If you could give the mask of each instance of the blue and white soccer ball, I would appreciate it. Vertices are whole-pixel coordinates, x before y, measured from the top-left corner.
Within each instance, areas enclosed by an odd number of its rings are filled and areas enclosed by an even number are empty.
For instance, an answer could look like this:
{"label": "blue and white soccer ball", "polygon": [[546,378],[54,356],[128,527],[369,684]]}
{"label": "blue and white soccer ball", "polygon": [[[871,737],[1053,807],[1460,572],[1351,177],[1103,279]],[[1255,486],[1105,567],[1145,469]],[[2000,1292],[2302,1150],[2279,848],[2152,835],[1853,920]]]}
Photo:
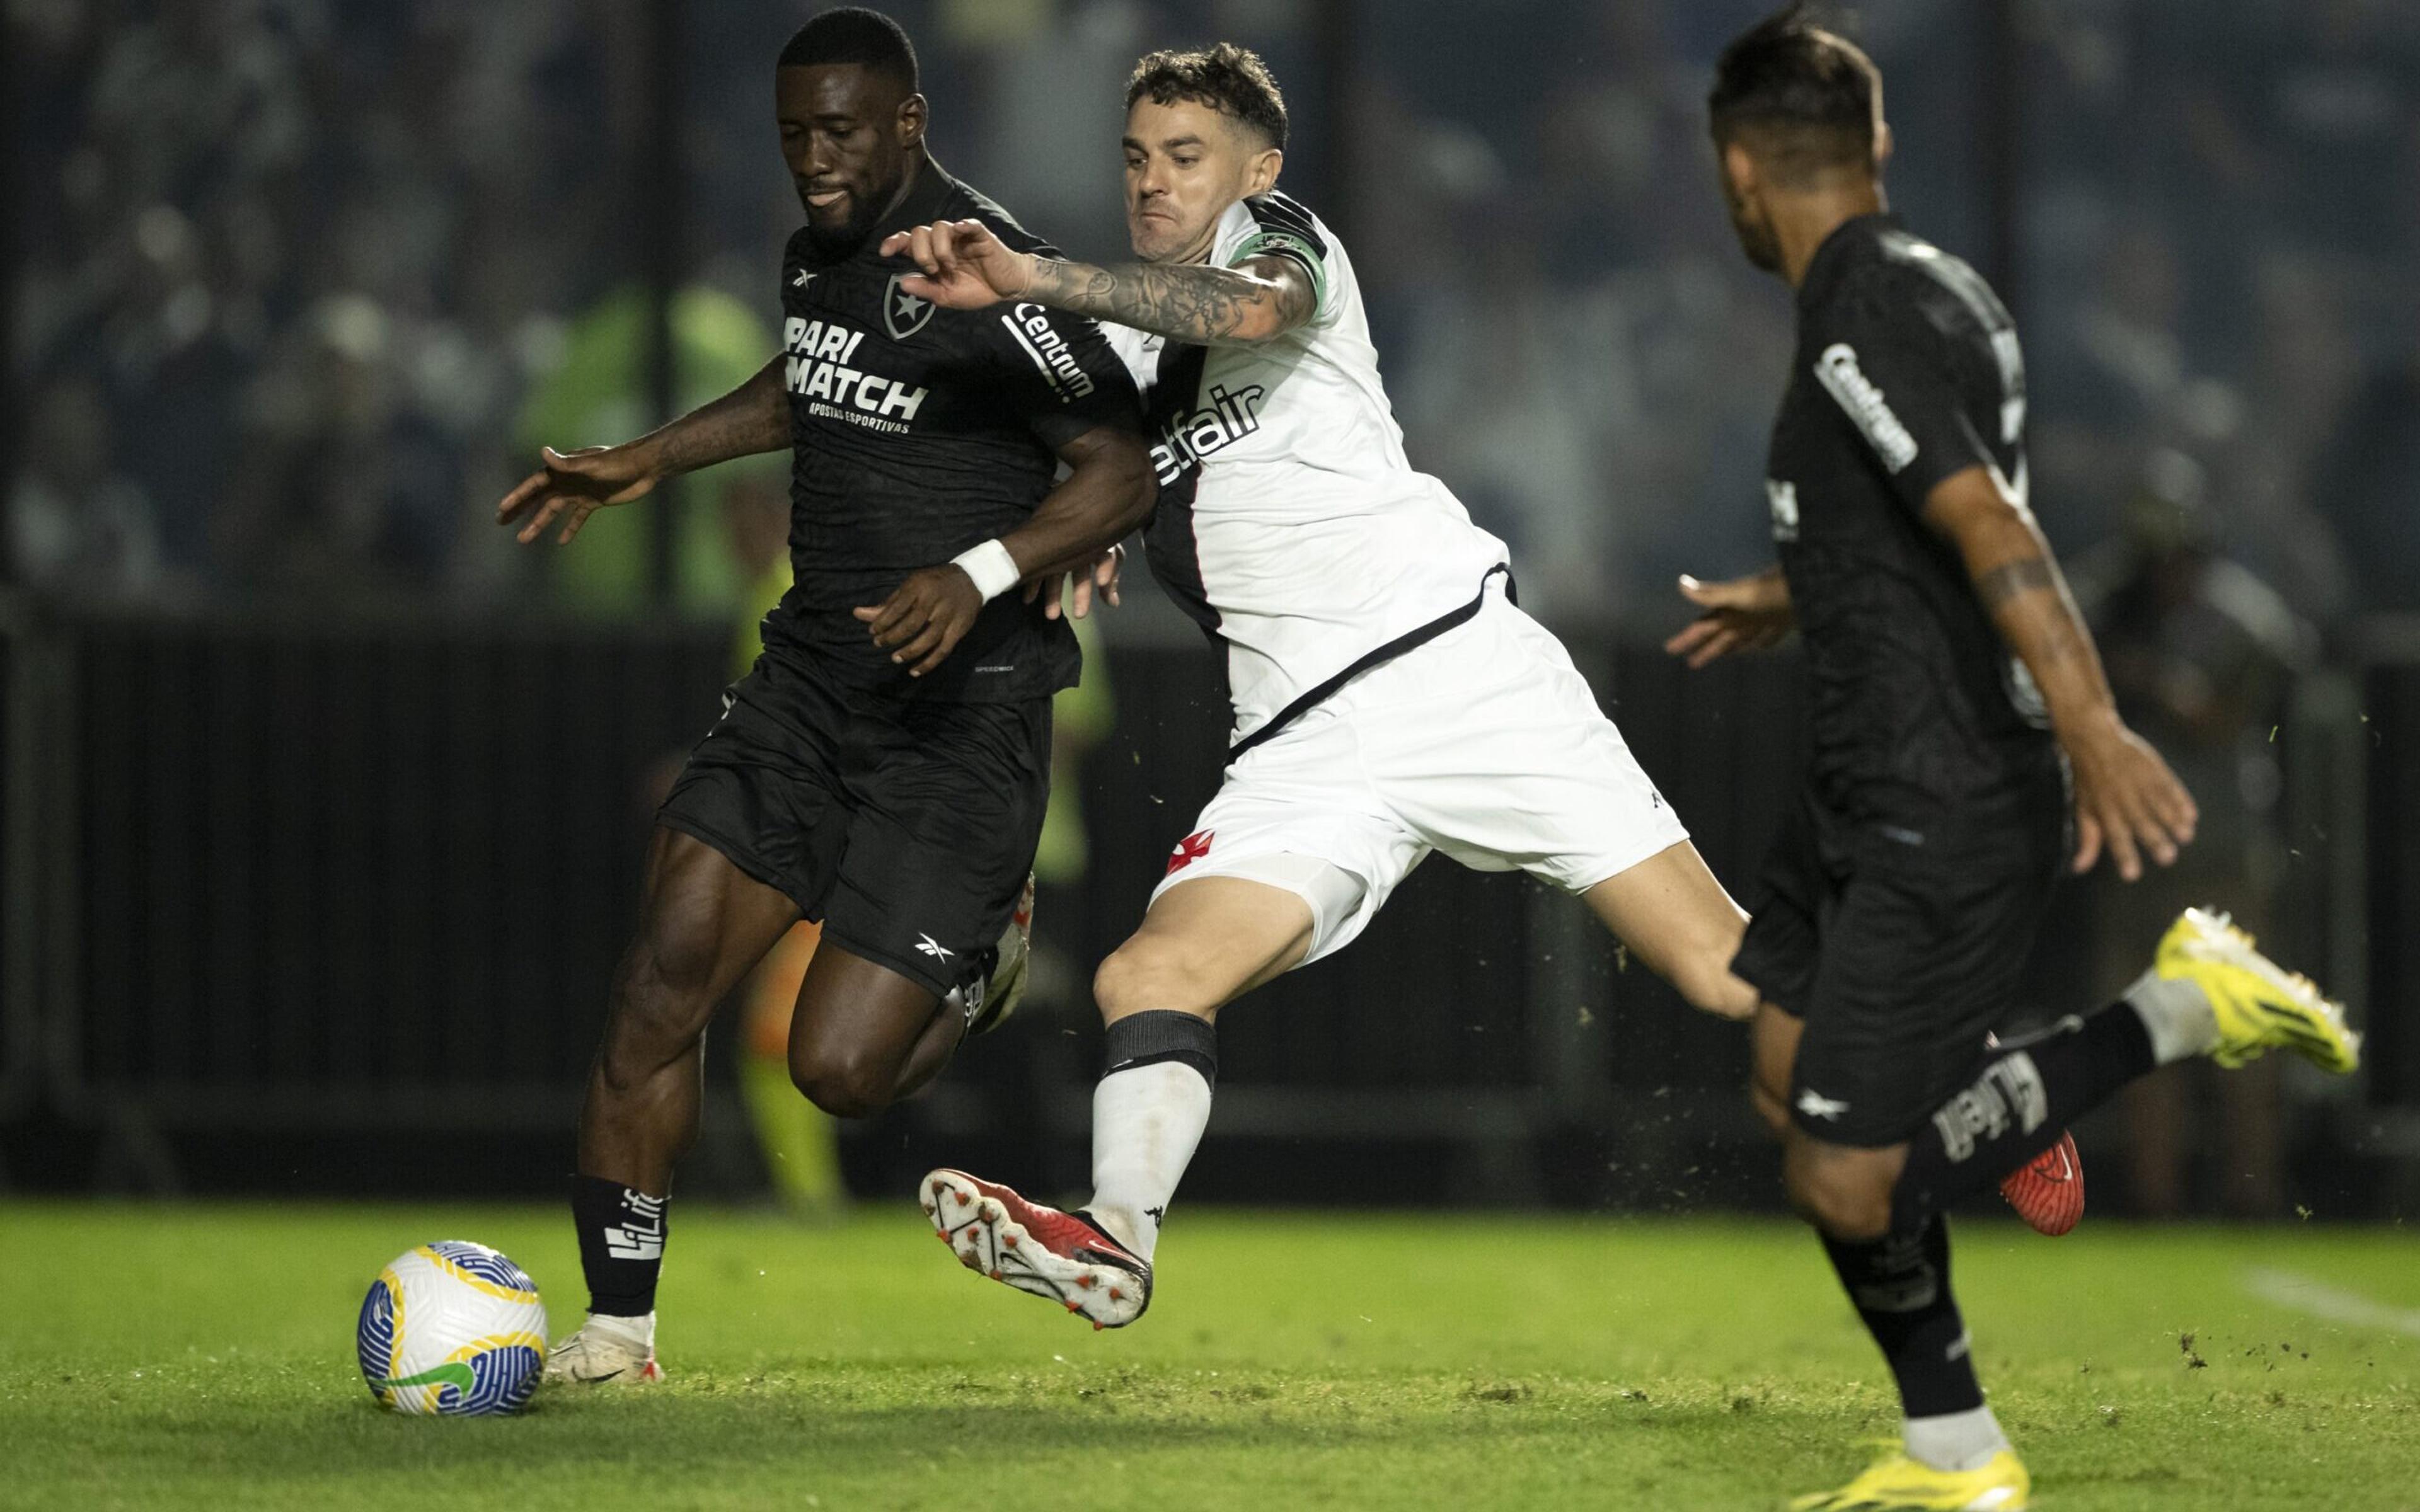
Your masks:
{"label": "blue and white soccer ball", "polygon": [[534,1281],[502,1253],[476,1242],[447,1241],[418,1246],[389,1263],[372,1285],[359,1317],[357,1342],[361,1369],[380,1403],[401,1413],[480,1415],[514,1412],[526,1403],[538,1385],[545,1359],[547,1318]]}

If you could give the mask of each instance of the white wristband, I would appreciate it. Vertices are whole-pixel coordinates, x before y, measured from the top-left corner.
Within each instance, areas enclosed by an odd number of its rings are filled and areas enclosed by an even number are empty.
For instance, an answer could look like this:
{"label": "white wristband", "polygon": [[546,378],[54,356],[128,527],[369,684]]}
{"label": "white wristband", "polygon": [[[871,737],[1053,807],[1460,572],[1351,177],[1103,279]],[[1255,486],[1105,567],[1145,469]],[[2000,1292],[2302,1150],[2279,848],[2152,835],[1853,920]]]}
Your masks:
{"label": "white wristband", "polygon": [[987,602],[1017,586],[1023,576],[1010,552],[998,538],[992,538],[960,554],[951,562],[966,573]]}

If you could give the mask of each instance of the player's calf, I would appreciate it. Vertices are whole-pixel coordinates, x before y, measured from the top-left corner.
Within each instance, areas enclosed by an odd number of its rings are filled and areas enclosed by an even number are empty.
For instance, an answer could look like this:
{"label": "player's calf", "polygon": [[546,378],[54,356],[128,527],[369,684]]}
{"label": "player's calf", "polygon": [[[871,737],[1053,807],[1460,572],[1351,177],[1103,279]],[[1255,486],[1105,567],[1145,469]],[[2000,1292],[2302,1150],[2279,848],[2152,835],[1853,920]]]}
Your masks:
{"label": "player's calf", "polygon": [[714,957],[711,946],[672,935],[644,933],[624,957],[612,986],[607,1025],[597,1064],[597,1076],[609,1093],[630,1093],[695,1049],[716,1009]]}

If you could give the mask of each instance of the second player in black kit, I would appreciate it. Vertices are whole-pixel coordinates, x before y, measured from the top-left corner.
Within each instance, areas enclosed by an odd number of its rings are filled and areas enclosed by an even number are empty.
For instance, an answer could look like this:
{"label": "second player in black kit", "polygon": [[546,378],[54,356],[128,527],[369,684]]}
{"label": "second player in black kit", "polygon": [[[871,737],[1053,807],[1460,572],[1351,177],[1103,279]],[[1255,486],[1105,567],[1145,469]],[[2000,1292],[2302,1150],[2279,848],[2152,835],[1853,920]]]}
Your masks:
{"label": "second player in black kit", "polygon": [[1947,1205],[1999,1182],[2032,1222],[2055,1233],[2080,1212],[2080,1191],[2029,1166],[2059,1144],[2066,1124],[2157,1063],[2198,1053],[2239,1058],[2289,1042],[2335,1071],[2350,1067],[2354,1050],[2331,1005],[2266,961],[2221,919],[2189,911],[2159,944],[2152,965],[2119,1002],[2006,1045],[1988,1037],[2009,1019],[2051,887],[2063,863],[2088,868],[2105,846],[2129,879],[2192,838],[2195,806],[2157,754],[2126,728],[2027,501],[2024,363],[2009,315],[1977,273],[1885,214],[1880,171],[1891,149],[1878,73],[1862,53],[1792,7],[1733,40],[1719,61],[1708,108],[1725,198],[1745,253],[1794,287],[1799,338],[1770,451],[1766,486],[1779,568],[1729,583],[1683,582],[1704,614],[1668,644],[1696,665],[1801,631],[1808,673],[1813,759],[1805,788],[1767,861],[1733,972],[1757,988],[1755,1098],[1784,1141],[1784,1181],[1895,1375],[1904,1411],[1904,1449],[1800,1507],[2024,1506],[2030,1481],[1983,1397],[1951,1282]]}
{"label": "second player in black kit", "polygon": [[566,542],[594,509],[638,500],[663,478],[748,453],[791,449],[793,586],[764,621],[763,651],[680,774],[658,815],[638,934],[616,971],[605,1029],[582,1111],[572,1207],[591,1303],[583,1326],[548,1354],[549,1379],[593,1381],[654,1379],[654,1313],[675,1162],[697,1137],[704,1033],[721,1001],[802,916],[824,923],[791,1020],[788,1066],[799,1091],[833,1116],[870,1115],[936,1075],[965,1036],[1000,1020],[1005,1001],[985,990],[1032,863],[1048,792],[1051,695],[1078,680],[1080,656],[1057,609],[1061,577],[1086,573],[1074,608],[1114,578],[1109,548],[1148,516],[1155,490],[1132,379],[1093,323],[1028,305],[979,315],[939,309],[897,287],[916,264],[878,254],[887,231],[942,218],[976,218],[1022,249],[1044,247],[998,208],[947,177],[925,148],[926,112],[911,43],[887,16],[847,7],[816,15],[788,43],[773,73],[780,146],[805,218],[781,266],[782,348],[747,385],[645,437],[613,447],[556,454],[505,500],[499,516],[532,541],[559,517]]}
{"label": "second player in black kit", "polygon": [[1987,1036],[2015,1009],[2019,974],[2068,850],[2065,771],[2036,691],[1980,602],[1959,548],[1922,518],[1931,489],[1956,472],[1984,466],[2021,492],[2025,478],[2024,373],[2015,333],[2002,304],[1972,269],[1878,213],[1848,220],[1821,242],[1797,290],[1798,337],[1790,382],[1773,435],[1766,485],[1776,548],[1807,662],[1812,763],[1806,789],[1760,879],[1764,892],[1733,970],[1806,1025],[1790,1095],[1792,1115],[1826,1138],[1858,1146],[1895,1143],[1973,1074]]}

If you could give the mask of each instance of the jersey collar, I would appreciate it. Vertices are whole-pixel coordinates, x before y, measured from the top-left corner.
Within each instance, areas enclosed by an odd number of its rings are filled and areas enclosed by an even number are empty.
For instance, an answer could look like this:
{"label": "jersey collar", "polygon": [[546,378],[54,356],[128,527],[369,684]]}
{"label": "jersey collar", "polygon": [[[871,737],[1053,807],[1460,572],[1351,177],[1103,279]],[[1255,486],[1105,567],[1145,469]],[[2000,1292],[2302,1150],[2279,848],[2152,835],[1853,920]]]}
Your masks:
{"label": "jersey collar", "polygon": [[1880,211],[1850,218],[1828,234],[1810,260],[1796,294],[1800,310],[1814,309],[1828,297],[1838,281],[1856,259],[1857,249],[1869,246],[1881,232],[1900,228],[1900,219],[1889,211]]}
{"label": "jersey collar", "polygon": [[939,165],[926,150],[923,154],[913,188],[891,214],[882,221],[868,238],[864,249],[870,255],[889,235],[937,220],[960,187]]}

